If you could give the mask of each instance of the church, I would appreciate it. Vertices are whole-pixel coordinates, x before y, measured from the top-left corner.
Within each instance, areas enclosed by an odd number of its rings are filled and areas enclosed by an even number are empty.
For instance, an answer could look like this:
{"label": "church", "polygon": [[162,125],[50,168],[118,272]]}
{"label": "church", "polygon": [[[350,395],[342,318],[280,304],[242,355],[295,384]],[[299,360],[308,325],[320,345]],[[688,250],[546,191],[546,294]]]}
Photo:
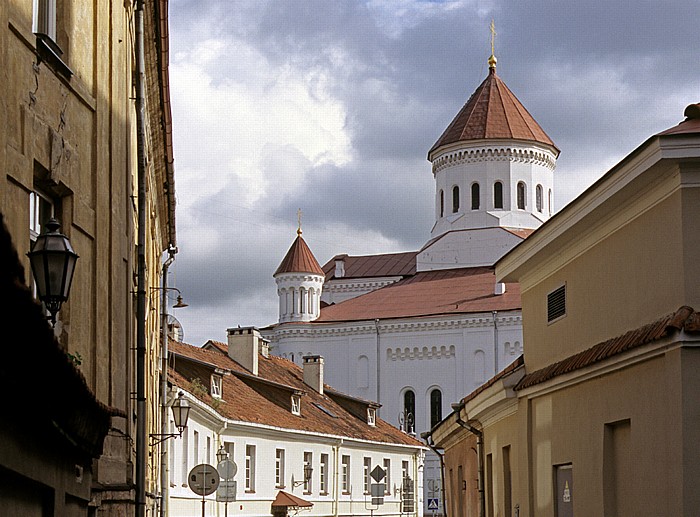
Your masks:
{"label": "church", "polygon": [[[450,405],[508,366],[522,353],[522,310],[518,283],[497,283],[494,268],[496,261],[530,235],[553,214],[553,176],[559,149],[497,74],[494,54],[489,59],[489,73],[428,152],[435,183],[435,221],[425,246],[416,251],[362,256],[337,255],[322,267],[302,237],[301,229],[274,275],[279,290],[279,322],[259,331],[270,343],[271,352],[300,364],[305,355],[323,356],[327,381],[338,389],[356,397],[379,402],[381,417],[408,433],[419,434],[435,427],[450,410]],[[440,459],[431,453],[424,462],[424,499],[425,511],[442,513]]]}

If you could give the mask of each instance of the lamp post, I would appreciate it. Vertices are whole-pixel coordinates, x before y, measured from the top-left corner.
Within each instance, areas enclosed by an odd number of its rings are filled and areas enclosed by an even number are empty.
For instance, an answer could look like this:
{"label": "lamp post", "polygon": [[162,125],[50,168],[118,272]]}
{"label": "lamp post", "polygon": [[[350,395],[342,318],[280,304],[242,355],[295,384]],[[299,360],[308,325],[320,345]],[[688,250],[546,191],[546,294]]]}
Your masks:
{"label": "lamp post", "polygon": [[172,437],[181,437],[182,434],[187,425],[190,409],[191,409],[188,403],[184,398],[184,392],[179,392],[178,396],[173,403],[171,407],[174,423],[179,433],[154,433],[149,435],[152,441],[150,445],[154,446]]}
{"label": "lamp post", "polygon": [[78,256],[73,249],[68,238],[59,232],[60,224],[56,219],[52,218],[46,223],[47,232],[39,235],[31,250],[28,254],[32,271],[36,284],[39,299],[43,302],[49,312],[52,326],[56,324],[56,315],[62,304],[68,297]]}

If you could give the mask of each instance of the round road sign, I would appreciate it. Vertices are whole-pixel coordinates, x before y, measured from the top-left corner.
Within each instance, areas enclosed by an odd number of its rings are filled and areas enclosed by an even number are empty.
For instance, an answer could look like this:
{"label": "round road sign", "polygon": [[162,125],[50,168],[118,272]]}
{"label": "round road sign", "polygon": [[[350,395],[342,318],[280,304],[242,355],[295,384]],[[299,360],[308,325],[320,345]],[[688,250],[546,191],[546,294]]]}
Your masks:
{"label": "round road sign", "polygon": [[217,468],[220,475],[223,479],[229,480],[234,478],[237,472],[237,466],[235,462],[231,460],[226,459],[218,463]]}
{"label": "round road sign", "polygon": [[201,464],[194,467],[190,472],[188,476],[188,483],[191,490],[198,495],[204,496],[209,495],[215,492],[219,485],[220,480],[220,476],[217,470],[211,465],[205,464]]}

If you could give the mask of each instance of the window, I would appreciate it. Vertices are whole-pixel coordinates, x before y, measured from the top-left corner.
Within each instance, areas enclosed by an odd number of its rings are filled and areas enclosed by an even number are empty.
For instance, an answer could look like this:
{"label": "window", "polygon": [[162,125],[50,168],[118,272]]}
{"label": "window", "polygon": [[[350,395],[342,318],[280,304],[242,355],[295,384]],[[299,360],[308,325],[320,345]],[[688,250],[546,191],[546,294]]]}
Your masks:
{"label": "window", "polygon": [[480,207],[480,188],[478,183],[473,183],[471,186],[471,210],[478,210]]}
{"label": "window", "polygon": [[320,454],[320,483],[319,488],[321,494],[328,494],[328,454]]}
{"label": "window", "polygon": [[409,475],[409,463],[407,460],[403,460],[402,463],[402,480],[408,479]]}
{"label": "window", "polygon": [[37,191],[32,191],[29,195],[29,221],[30,239],[33,243],[41,233],[43,226],[54,214],[54,206],[51,200],[45,195]]}
{"label": "window", "polygon": [[211,375],[211,396],[215,398],[222,398],[222,376],[218,375]]}
{"label": "window", "polygon": [[391,474],[390,476],[391,468],[391,462],[389,458],[384,458],[383,462],[383,466],[385,473],[384,484],[385,482],[385,495],[391,495]]}
{"label": "window", "polygon": [[180,475],[182,483],[182,486],[187,486],[187,479],[189,471],[188,461],[189,443],[189,431],[186,427],[182,436],[181,445],[181,468]]}
{"label": "window", "polygon": [[440,218],[444,217],[444,191],[441,189],[439,192],[440,213]]}
{"label": "window", "polygon": [[543,210],[543,190],[542,186],[538,184],[536,187],[536,207],[537,211],[541,213]]}
{"label": "window", "polygon": [[313,452],[304,452],[303,473],[304,471],[304,493],[310,494],[312,490],[312,479],[311,475],[307,480],[306,473],[309,468],[313,468]]}
{"label": "window", "polygon": [[245,492],[255,492],[255,464],[256,460],[255,456],[256,452],[256,447],[253,445],[246,445],[245,464]]}
{"label": "window", "polygon": [[415,395],[413,391],[409,389],[404,394],[404,417],[407,418],[409,414],[413,418],[415,414]]}
{"label": "window", "polygon": [[460,206],[459,192],[459,188],[458,186],[454,186],[452,192],[452,212],[456,214],[459,210]]}
{"label": "window", "polygon": [[194,465],[198,465],[199,463],[199,433],[196,431],[194,431],[193,438],[193,442],[194,448],[193,446],[194,458]]}
{"label": "window", "polygon": [[547,296],[547,319],[548,323],[552,322],[566,315],[566,285],[562,285],[562,286],[549,293]]}
{"label": "window", "polygon": [[524,210],[526,207],[526,190],[525,183],[519,182],[517,185],[517,208]]}
{"label": "window", "polygon": [[292,394],[291,399],[291,410],[292,414],[296,415],[300,415],[300,409],[301,399],[300,395],[296,394]]}
{"label": "window", "polygon": [[500,181],[494,182],[493,194],[494,192],[494,209],[503,209],[503,185]]}
{"label": "window", "polygon": [[284,488],[285,464],[285,449],[276,449],[275,470],[275,486],[278,488]]}
{"label": "window", "polygon": [[211,437],[207,436],[206,441],[206,462],[207,464],[211,464]]}
{"label": "window", "polygon": [[343,455],[341,461],[342,465],[341,476],[342,490],[344,494],[350,494],[350,455]]}
{"label": "window", "polygon": [[431,428],[435,427],[442,419],[442,395],[441,390],[436,388],[430,392],[430,416]]}
{"label": "window", "polygon": [[[57,0],[34,0],[33,19],[32,31],[37,35],[36,44],[38,52],[48,65],[65,77],[70,78],[73,73],[63,60],[63,51],[59,45],[57,37],[58,32],[57,27],[61,25],[62,19],[57,17],[57,12],[61,15],[66,9],[57,9]],[[64,41],[64,45],[68,42]]]}
{"label": "window", "polygon": [[550,217],[552,213],[552,204],[553,206],[552,199],[552,191],[550,188],[548,191],[548,210]]}
{"label": "window", "polygon": [[38,34],[45,35],[55,42],[56,40],[56,0],[34,0],[33,27],[33,33]]}
{"label": "window", "polygon": [[371,475],[370,477],[371,469],[371,458],[365,457],[363,460],[363,488],[364,494],[370,494]]}
{"label": "window", "polygon": [[376,412],[375,408],[367,408],[367,421],[368,425],[373,426],[375,426],[376,422]]}

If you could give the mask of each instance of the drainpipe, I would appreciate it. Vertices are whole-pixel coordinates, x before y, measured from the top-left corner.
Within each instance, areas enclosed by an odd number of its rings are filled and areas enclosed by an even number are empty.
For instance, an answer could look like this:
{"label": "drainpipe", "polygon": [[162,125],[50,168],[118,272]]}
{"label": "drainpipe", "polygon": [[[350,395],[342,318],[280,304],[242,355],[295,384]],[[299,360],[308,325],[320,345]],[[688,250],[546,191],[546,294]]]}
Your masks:
{"label": "drainpipe", "polygon": [[[168,271],[169,267],[175,259],[175,255],[178,251],[177,247],[170,247],[168,250],[169,258],[163,263],[162,271],[161,323],[162,337],[161,378],[161,434],[166,436],[169,432],[168,405],[168,342],[169,338],[167,321],[168,317],[167,291],[168,287]],[[160,474],[161,496],[160,517],[166,517],[168,513],[169,474],[168,455],[168,441],[166,440],[160,444],[161,452],[161,470]]]}
{"label": "drainpipe", "polygon": [[427,431],[422,433],[421,434],[421,438],[425,441],[427,446],[437,455],[440,461],[441,487],[441,494],[443,510],[443,517],[448,517],[448,514],[446,502],[445,475],[444,453],[440,453],[438,449],[435,446],[432,437],[432,431]]}
{"label": "drainpipe", "polygon": [[136,366],[136,411],[137,415],[136,434],[136,517],[145,517],[146,503],[145,485],[147,453],[146,406],[145,380],[146,374],[146,275],[145,252],[146,230],[146,167],[145,102],[145,64],[144,41],[144,0],[135,0],[135,62],[136,66],[135,89],[135,99],[137,130],[137,174],[138,209],[137,263]]}
{"label": "drainpipe", "polygon": [[461,415],[461,410],[465,406],[459,406],[454,409],[456,416],[456,423],[477,437],[478,479],[478,488],[480,499],[480,517],[485,517],[486,513],[485,508],[484,469],[484,454],[483,431],[475,428],[468,423],[462,420]]}
{"label": "drainpipe", "polygon": [[494,310],[492,313],[493,322],[494,330],[494,376],[499,372],[498,355],[498,331],[497,318],[498,312]]}
{"label": "drainpipe", "polygon": [[[378,319],[374,319],[376,334],[376,384],[377,388],[376,393],[376,402],[380,404],[380,377],[381,379],[380,370],[380,337],[379,326],[380,320]],[[379,413],[379,407],[376,412]]]}
{"label": "drainpipe", "polygon": [[339,513],[339,471],[340,449],[344,442],[345,441],[341,438],[336,445],[333,445],[334,463],[334,487],[333,491],[334,495],[333,504],[334,507],[333,512],[333,517],[338,517]]}

